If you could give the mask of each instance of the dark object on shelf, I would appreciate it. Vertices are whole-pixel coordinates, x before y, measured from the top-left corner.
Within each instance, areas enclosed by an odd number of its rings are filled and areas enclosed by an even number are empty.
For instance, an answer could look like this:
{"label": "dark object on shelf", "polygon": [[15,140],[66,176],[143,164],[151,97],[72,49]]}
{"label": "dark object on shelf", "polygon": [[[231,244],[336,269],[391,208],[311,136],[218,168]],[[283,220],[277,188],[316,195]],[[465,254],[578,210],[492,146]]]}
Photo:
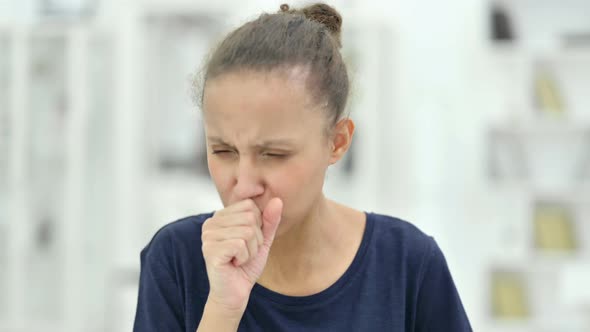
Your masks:
{"label": "dark object on shelf", "polygon": [[511,41],[515,39],[512,23],[507,10],[503,7],[496,4],[492,6],[491,13],[491,39],[494,41]]}
{"label": "dark object on shelf", "polygon": [[539,202],[535,204],[534,221],[534,230],[535,248],[546,251],[575,251],[577,247],[573,222],[573,217],[571,211],[565,204],[558,202]]}
{"label": "dark object on shelf", "polygon": [[55,221],[49,216],[44,216],[39,222],[36,229],[36,241],[38,250],[44,252],[50,249],[52,246],[55,235],[54,227]]}
{"label": "dark object on shelf", "polygon": [[564,34],[562,37],[562,44],[563,46],[568,48],[585,47],[589,47],[590,45],[590,32],[583,32],[581,33],[574,33]]}

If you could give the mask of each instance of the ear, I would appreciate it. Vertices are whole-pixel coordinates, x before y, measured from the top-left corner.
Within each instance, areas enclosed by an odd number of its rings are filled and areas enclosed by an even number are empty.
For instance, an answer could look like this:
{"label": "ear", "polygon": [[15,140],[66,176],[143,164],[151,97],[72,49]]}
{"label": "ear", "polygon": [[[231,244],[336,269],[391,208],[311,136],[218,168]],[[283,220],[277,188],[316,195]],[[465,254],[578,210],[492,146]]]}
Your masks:
{"label": "ear", "polygon": [[354,122],[349,118],[344,118],[337,123],[332,130],[330,137],[330,146],[331,148],[329,161],[331,165],[335,163],[341,159],[349,148],[350,148],[355,128]]}

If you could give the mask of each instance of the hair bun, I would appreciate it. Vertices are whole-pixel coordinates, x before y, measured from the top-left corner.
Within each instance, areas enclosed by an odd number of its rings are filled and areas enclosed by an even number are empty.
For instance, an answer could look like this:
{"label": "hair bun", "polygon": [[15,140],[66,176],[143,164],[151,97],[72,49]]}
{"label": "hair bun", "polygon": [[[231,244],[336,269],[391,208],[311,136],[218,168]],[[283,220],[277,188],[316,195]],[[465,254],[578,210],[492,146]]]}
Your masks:
{"label": "hair bun", "polygon": [[342,19],[339,13],[332,7],[325,4],[319,3],[303,8],[302,10],[303,14],[309,19],[320,23],[327,27],[332,33],[339,36],[340,34],[342,23]]}
{"label": "hair bun", "polygon": [[281,4],[280,9],[283,12],[289,12],[290,10],[290,6],[287,4]]}
{"label": "hair bun", "polygon": [[306,18],[324,25],[329,30],[340,48],[341,44],[341,40],[340,38],[342,23],[342,17],[335,8],[323,3],[317,3],[301,9],[302,10],[291,10],[288,4],[282,4],[280,7],[281,12],[292,13],[301,12]]}

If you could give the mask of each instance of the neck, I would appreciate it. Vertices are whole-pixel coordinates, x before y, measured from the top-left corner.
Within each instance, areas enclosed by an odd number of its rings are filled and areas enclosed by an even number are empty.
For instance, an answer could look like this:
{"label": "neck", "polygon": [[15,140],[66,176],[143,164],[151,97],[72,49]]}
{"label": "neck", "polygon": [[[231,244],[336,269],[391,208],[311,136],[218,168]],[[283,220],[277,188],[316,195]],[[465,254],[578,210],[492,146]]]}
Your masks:
{"label": "neck", "polygon": [[276,237],[273,242],[265,269],[259,281],[283,284],[289,284],[296,280],[304,280],[314,270],[326,262],[326,255],[330,255],[330,250],[334,244],[330,239],[335,235],[334,228],[329,225],[330,221],[334,220],[332,204],[322,195],[310,213],[301,220],[293,224],[291,228]]}

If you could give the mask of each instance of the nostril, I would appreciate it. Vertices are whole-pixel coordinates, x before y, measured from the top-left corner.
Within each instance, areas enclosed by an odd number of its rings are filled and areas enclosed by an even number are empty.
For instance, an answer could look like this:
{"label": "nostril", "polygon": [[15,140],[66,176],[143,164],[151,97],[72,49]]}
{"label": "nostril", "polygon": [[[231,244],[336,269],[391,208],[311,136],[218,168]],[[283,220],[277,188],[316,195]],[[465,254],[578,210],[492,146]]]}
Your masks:
{"label": "nostril", "polygon": [[265,192],[265,187],[262,182],[258,179],[254,177],[237,177],[234,186],[234,192],[236,196],[241,200],[247,199],[249,198],[254,199],[260,197]]}

